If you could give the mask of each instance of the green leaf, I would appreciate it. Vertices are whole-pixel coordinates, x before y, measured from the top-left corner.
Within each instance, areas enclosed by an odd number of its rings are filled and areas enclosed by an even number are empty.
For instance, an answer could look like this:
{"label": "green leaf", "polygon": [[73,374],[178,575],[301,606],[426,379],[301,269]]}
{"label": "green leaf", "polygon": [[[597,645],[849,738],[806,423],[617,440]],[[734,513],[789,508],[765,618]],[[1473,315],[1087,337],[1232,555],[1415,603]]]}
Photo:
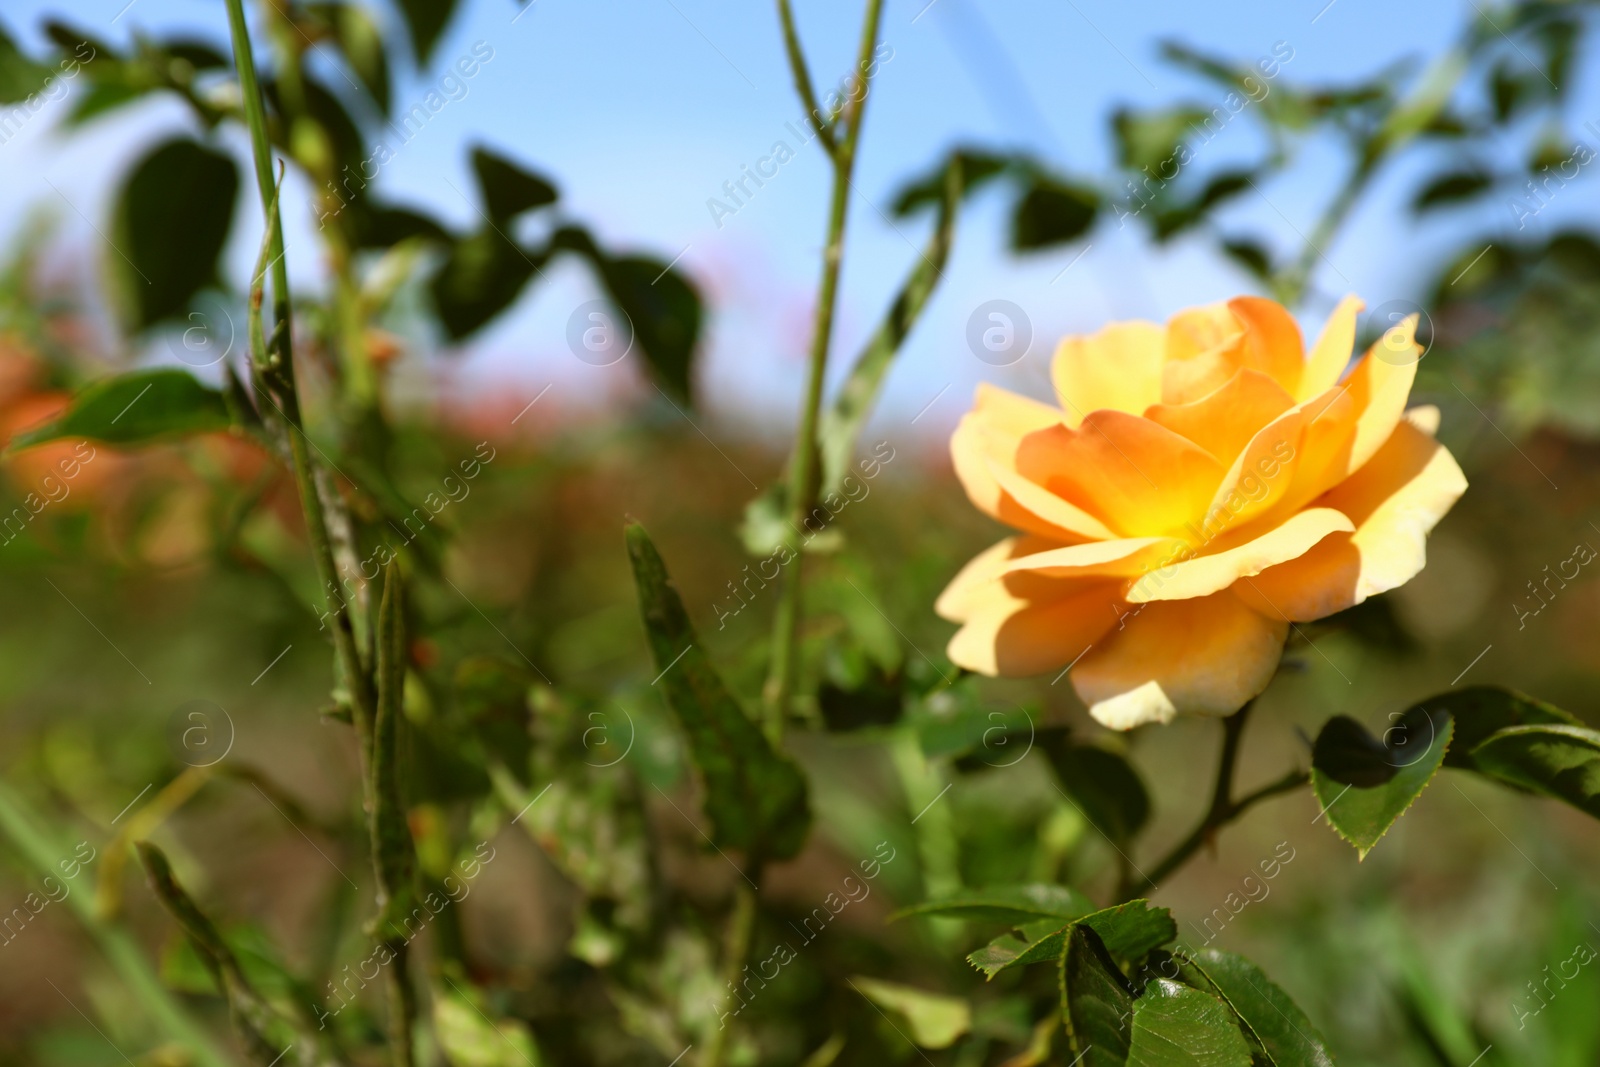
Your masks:
{"label": "green leaf", "polygon": [[857,990],[880,1007],[899,1015],[904,1019],[910,1040],[922,1048],[941,1049],[949,1047],[972,1028],[972,1010],[968,1002],[962,998],[932,993],[913,987],[860,976],[848,979]]}
{"label": "green leaf", "polygon": [[1059,965],[1062,1011],[1069,1047],[1067,1059],[1084,1067],[1124,1067],[1130,1049],[1130,1018],[1133,1011],[1134,992],[1107,952],[1104,944],[1091,928],[1080,924],[1073,926],[1062,947]]}
{"label": "green leaf", "polygon": [[1211,117],[1210,111],[1190,105],[1151,111],[1118,110],[1112,117],[1113,132],[1118,146],[1119,163],[1130,170],[1141,171],[1148,166],[1152,173],[1158,173],[1162,164],[1173,158],[1178,144],[1184,140],[1194,125]]}
{"label": "green leaf", "polygon": [[1204,990],[1224,999],[1242,1020],[1249,1033],[1259,1041],[1275,1067],[1333,1067],[1334,1061],[1315,1027],[1284,990],[1273,982],[1254,964],[1235,954],[1208,948],[1184,960],[1185,980],[1190,981],[1190,968],[1198,969]]}
{"label": "green leaf", "polygon": [[1450,748],[1445,757],[1445,766],[1476,769],[1477,765],[1472,753],[1477,746],[1496,732],[1509,727],[1525,725],[1584,725],[1581,721],[1561,708],[1506,688],[1484,685],[1446,692],[1419,702],[1414,708],[1448,712],[1454,721],[1454,731]]}
{"label": "green leaf", "polygon": [[407,25],[415,61],[419,67],[426,67],[434,47],[457,7],[457,0],[396,0]]}
{"label": "green leaf", "polygon": [[1023,251],[1039,249],[1074,240],[1086,233],[1092,224],[1099,205],[1099,196],[1091,189],[1039,175],[1023,194],[1014,210],[1011,236],[1013,249]]}
{"label": "green leaf", "polygon": [[686,402],[692,399],[692,361],[703,318],[701,299],[693,286],[684,276],[657,259],[637,256],[613,257],[602,255],[595,266],[612,301],[625,313],[633,329],[634,336],[658,382],[672,395]]}
{"label": "green leaf", "polygon": [[1095,911],[1094,905],[1085,895],[1070,887],[1045,884],[1019,884],[967,889],[956,895],[903,908],[891,915],[891,920],[917,915],[943,917],[1019,925],[1043,919],[1074,920]]}
{"label": "green leaf", "polygon": [[1138,959],[1176,938],[1176,927],[1168,909],[1150,907],[1146,901],[1138,900],[1091,913],[1064,927],[1055,919],[1042,919],[1030,922],[1022,928],[1023,937],[1003,935],[968,956],[968,961],[990,978],[1009,968],[1058,958],[1064,944],[1077,926],[1089,927],[1096,935],[1096,942],[1103,950],[1120,959]]}
{"label": "green leaf", "polygon": [[12,37],[0,25],[0,104],[16,104],[25,101],[27,97],[44,89],[46,80],[54,73],[51,68],[35,61],[21,51]]}
{"label": "green leaf", "polygon": [[1132,1032],[1126,1067],[1251,1067],[1252,1053],[1229,1007],[1212,995],[1174,981],[1159,978],[1149,983],[1133,1007]]}
{"label": "green leaf", "polygon": [[514,1018],[491,1019],[478,1004],[462,991],[456,982],[450,980],[448,988],[434,988],[433,1021],[439,1044],[449,1063],[457,1067],[538,1067],[544,1062],[526,1023]]}
{"label": "green leaf", "polygon": [[959,184],[959,195],[963,198],[991,180],[1005,173],[1016,161],[1010,157],[991,153],[982,149],[962,148],[955,150],[930,172],[904,186],[895,197],[892,212],[899,217],[905,217],[930,204],[945,205],[952,169]]}
{"label": "green leaf", "polygon": [[1566,802],[1594,817],[1600,818],[1600,732],[1574,725],[1530,725],[1511,727],[1498,731],[1474,749],[1472,755],[1478,767],[1485,772],[1510,783]]}
{"label": "green leaf", "polygon": [[97,381],[78,393],[64,413],[47,423],[15,435],[7,449],[11,451],[62,438],[84,438],[120,445],[142,444],[170,437],[226,430],[231,423],[223,394],[207,387],[183,370],[167,368],[128,373]]}
{"label": "green leaf", "polygon": [[233,160],[184,137],[166,141],[144,156],[125,180],[116,197],[112,237],[107,262],[116,282],[129,323],[137,331],[184,312],[193,296],[217,279],[219,257],[224,249],[233,216],[239,177]]}
{"label": "green leaf", "polygon": [[471,159],[487,213],[498,225],[526,211],[554,203],[558,196],[556,188],[549,182],[507,158],[481,146],[472,148]]}
{"label": "green leaf", "polygon": [[530,252],[520,247],[496,228],[486,228],[455,242],[430,281],[429,287],[439,319],[451,340],[459,341],[482,327],[513,303],[536,269],[549,260],[548,252]]}
{"label": "green leaf", "polygon": [[1335,831],[1356,847],[1362,859],[1418,796],[1441,767],[1454,730],[1450,713],[1414,708],[1399,716],[1382,741],[1371,737],[1358,723],[1341,715],[1329,721],[1319,735],[1313,751],[1312,784],[1325,815]]}
{"label": "green leaf", "polygon": [[1110,953],[1118,959],[1129,960],[1140,959],[1151,951],[1175,940],[1177,936],[1176,925],[1168,909],[1149,905],[1147,901],[1139,899],[1092,913],[1078,921],[1082,924],[1092,927]]}
{"label": "green leaf", "polygon": [[1494,184],[1492,178],[1480,171],[1446,173],[1434,179],[1416,194],[1411,204],[1412,210],[1419,213],[1433,208],[1451,205],[1471,198],[1488,189]]}
{"label": "green leaf", "polygon": [[679,596],[671,584],[662,559],[641,524],[628,525],[626,537],[647,636],[659,675],[656,681],[687,736],[690,751],[705,788],[705,809],[712,825],[710,839],[719,847],[733,847],[764,859],[786,859],[796,854],[804,841],[810,820],[805,779],[797,764],[774,750],[724,685],[701,647]]}
{"label": "green leaf", "polygon": [[1040,732],[1040,747],[1047,757],[1063,790],[1089,821],[1115,842],[1125,843],[1138,833],[1148,819],[1150,811],[1149,797],[1137,772],[1120,756],[1099,746],[1075,744],[1066,730]]}

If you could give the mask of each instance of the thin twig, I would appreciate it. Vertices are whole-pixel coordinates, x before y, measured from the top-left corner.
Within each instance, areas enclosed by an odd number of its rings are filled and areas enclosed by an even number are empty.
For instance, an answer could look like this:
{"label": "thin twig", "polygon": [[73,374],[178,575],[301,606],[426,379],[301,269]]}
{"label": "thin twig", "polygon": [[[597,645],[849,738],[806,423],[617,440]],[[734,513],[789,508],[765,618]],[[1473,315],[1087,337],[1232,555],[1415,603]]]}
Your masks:
{"label": "thin twig", "polygon": [[791,67],[796,88],[807,111],[807,118],[830,157],[837,157],[838,147],[829,122],[832,116],[825,116],[817,100],[794,20],[790,0],[777,0],[787,57]]}
{"label": "thin twig", "polygon": [[789,518],[784,538],[795,559],[785,569],[774,623],[772,661],[764,696],[766,735],[776,744],[782,737],[794,676],[803,564],[797,532],[814,506],[818,483],[817,430],[843,251],[843,242],[853,167],[870,81],[870,59],[877,40],[883,0],[868,0],[859,50],[860,95],[852,100],[842,120],[847,123],[843,139],[832,154],[834,175],[822,269],[811,346],[808,381],[787,482]]}

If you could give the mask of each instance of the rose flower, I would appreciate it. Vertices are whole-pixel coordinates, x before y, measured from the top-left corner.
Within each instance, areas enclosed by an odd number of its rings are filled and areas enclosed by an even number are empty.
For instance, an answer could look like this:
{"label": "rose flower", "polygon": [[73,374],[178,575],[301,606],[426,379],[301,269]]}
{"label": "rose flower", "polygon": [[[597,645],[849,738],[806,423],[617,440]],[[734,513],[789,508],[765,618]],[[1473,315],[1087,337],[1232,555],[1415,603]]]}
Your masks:
{"label": "rose flower", "polygon": [[1436,439],[1437,408],[1404,410],[1422,351],[1415,341],[1415,316],[1390,330],[1341,383],[1353,346],[1361,300],[1346,296],[1307,356],[1295,320],[1273,300],[1242,296],[1227,303],[1182,311],[1166,325],[1130,321],[1060,342],[1051,371],[1059,408],[984,384],[951,439],[955,470],[974,505],[1018,532],[969,561],[940,596],[936,610],[961,626],[947,648],[952,662],[981,674],[1015,676],[1070,670],[1074,686],[1099,722],[1120,730],[1178,714],[1229,715],[1263,690],[1275,672],[1290,624],[1319,619],[1405,583],[1425,565],[1425,536],[1466,489],[1465,476]]}

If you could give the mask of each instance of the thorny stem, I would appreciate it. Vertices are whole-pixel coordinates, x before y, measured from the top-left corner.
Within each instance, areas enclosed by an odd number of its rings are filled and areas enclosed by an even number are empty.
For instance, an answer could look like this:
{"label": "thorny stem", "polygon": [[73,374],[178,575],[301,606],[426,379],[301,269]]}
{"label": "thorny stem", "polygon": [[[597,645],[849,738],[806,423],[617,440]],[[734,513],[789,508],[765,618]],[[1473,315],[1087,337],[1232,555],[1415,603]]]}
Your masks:
{"label": "thorny stem", "polygon": [[1223,720],[1224,734],[1211,803],[1205,815],[1193,831],[1136,884],[1125,877],[1116,894],[1118,902],[1123,902],[1154,888],[1183,865],[1224,826],[1232,822],[1258,802],[1298,788],[1309,782],[1309,772],[1296,770],[1241,797],[1233,797],[1233,781],[1239,746],[1253,700],[1235,714]]}
{"label": "thorny stem", "polygon": [[[374,680],[358,649],[349,609],[339,590],[332,538],[301,420],[293,366],[289,288],[263,95],[256,74],[242,0],[227,0],[232,42],[269,239],[267,247],[272,259],[274,321],[272,350],[256,352],[256,376],[265,395],[282,418],[317,573],[323,589],[337,656],[350,694],[352,716],[362,751],[364,798],[374,840],[374,862],[380,879],[380,912],[373,934],[380,945],[388,946],[394,957],[388,972],[390,1046],[396,1067],[411,1067],[411,1027],[415,1012],[403,939],[397,947],[388,929],[392,905],[407,899],[399,879],[403,870],[399,846],[390,840],[398,817],[400,832],[405,833],[404,818],[383,774],[385,762],[392,776],[394,714],[398,698],[393,676],[385,679],[386,720],[379,722]],[[253,336],[261,337],[259,301],[252,295]],[[404,671],[390,651],[384,662],[390,674]],[[391,634],[401,633],[397,622],[391,621]],[[398,619],[398,599],[391,609]]]}
{"label": "thorny stem", "polygon": [[[846,124],[843,138],[829,154],[833,165],[833,184],[809,362],[809,374],[796,443],[787,479],[789,512],[785,538],[794,557],[785,570],[774,626],[771,669],[765,690],[765,732],[774,745],[781,740],[794,679],[803,563],[798,532],[814,506],[818,483],[817,430],[842,258],[844,232],[855,156],[870,80],[870,59],[877,40],[883,0],[868,0],[861,38],[857,71],[861,79],[861,94],[851,100],[840,120]],[[810,83],[797,44],[789,49],[791,64],[800,61],[795,72],[796,84]],[[787,7],[780,1],[780,12]]]}
{"label": "thorny stem", "polygon": [[337,655],[350,691],[353,713],[360,733],[369,734],[373,705],[371,680],[358,651],[349,610],[338,590],[338,577],[326,515],[318,492],[301,419],[294,372],[289,291],[280,218],[276,205],[276,188],[263,98],[256,73],[241,0],[226,0],[244,110],[250,133],[259,189],[265,211],[272,278],[274,325],[270,351],[254,354],[260,362],[254,367],[259,385],[284,422],[292,466],[303,509],[316,570],[323,589]]}

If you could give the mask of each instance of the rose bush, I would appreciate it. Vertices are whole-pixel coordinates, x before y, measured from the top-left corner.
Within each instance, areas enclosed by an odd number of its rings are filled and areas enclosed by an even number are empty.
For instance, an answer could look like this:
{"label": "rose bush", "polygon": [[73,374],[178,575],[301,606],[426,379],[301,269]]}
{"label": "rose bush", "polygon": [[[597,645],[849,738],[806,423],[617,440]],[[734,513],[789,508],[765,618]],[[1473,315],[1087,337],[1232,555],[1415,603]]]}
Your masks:
{"label": "rose bush", "polygon": [[1437,408],[1405,409],[1421,353],[1413,317],[1387,332],[1346,377],[1362,302],[1352,296],[1342,300],[1308,355],[1294,318],[1274,301],[1252,296],[1184,311],[1163,327],[1149,322],[1116,323],[1091,336],[1064,338],[1054,358],[1052,377],[1059,408],[984,384],[950,442],[956,471],[974,505],[1018,531],[969,562],[939,597],[937,611],[960,626],[947,651],[958,665],[988,675],[1030,675],[1071,666],[1072,683],[1097,720],[1114,729],[1170,720],[1175,714],[1229,715],[1264,689],[1276,669],[1290,625],[1327,616],[1406,582],[1424,566],[1426,535],[1467,487],[1451,454],[1436,441]]}

